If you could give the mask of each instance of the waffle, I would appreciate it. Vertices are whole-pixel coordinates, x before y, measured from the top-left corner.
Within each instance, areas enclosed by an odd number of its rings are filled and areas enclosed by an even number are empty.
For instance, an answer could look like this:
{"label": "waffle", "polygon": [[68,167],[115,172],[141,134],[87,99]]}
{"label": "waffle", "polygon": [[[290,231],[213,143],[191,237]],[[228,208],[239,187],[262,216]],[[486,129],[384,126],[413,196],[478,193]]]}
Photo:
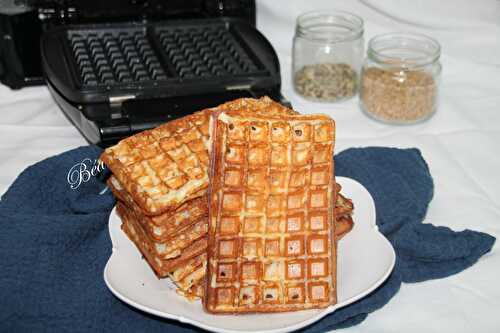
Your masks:
{"label": "waffle", "polygon": [[209,112],[201,111],[189,116],[169,122],[153,130],[145,131],[121,141],[116,145],[105,150],[101,158],[140,208],[147,215],[157,215],[174,210],[184,202],[199,196],[207,187],[208,179],[206,170],[208,166],[208,155],[206,145],[208,134],[208,122]]}
{"label": "waffle", "polygon": [[235,111],[274,115],[283,114],[296,114],[293,110],[287,108],[266,97],[259,99],[244,98],[229,102],[212,109],[206,109],[185,117],[171,121],[154,129],[142,132],[121,141],[116,145],[107,149],[101,156],[101,160],[105,163],[145,215],[157,215],[174,210],[187,201],[205,194],[208,185],[209,139],[209,116],[216,111],[222,111],[231,112]]}
{"label": "waffle", "polygon": [[205,196],[193,199],[183,204],[174,211],[154,216],[147,216],[133,200],[133,199],[125,190],[115,177],[111,176],[107,182],[115,197],[122,202],[135,213],[135,215],[141,217],[137,219],[141,224],[150,238],[154,241],[161,242],[166,242],[173,237],[177,237],[179,234],[183,234],[185,230],[191,227],[194,223],[208,214],[208,208]]}
{"label": "waffle", "polygon": [[207,283],[203,300],[206,311],[213,313],[281,312],[325,307],[336,303],[336,252],[334,226],[335,179],[333,170],[334,122],[328,116],[252,116],[237,112],[229,114],[223,112],[212,115],[213,148],[210,173]]}
{"label": "waffle", "polygon": [[206,253],[207,243],[206,237],[203,237],[191,243],[190,245],[183,249],[179,256],[171,259],[165,259],[156,255],[153,243],[148,237],[140,223],[137,220],[132,212],[121,202],[117,202],[116,209],[122,221],[122,228],[129,238],[131,239],[142,254],[155,273],[160,278],[167,277],[172,272],[186,264],[190,259]]}

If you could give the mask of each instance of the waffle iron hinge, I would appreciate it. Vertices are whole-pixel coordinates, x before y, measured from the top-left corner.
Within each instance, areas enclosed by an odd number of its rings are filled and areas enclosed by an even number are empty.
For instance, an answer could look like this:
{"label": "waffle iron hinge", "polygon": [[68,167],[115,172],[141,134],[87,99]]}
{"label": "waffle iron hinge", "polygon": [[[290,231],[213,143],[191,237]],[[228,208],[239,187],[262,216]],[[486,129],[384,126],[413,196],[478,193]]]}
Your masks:
{"label": "waffle iron hinge", "polygon": [[111,111],[110,115],[111,119],[118,119],[123,118],[122,107],[123,102],[136,98],[136,96],[132,94],[127,95],[109,96],[109,102]]}

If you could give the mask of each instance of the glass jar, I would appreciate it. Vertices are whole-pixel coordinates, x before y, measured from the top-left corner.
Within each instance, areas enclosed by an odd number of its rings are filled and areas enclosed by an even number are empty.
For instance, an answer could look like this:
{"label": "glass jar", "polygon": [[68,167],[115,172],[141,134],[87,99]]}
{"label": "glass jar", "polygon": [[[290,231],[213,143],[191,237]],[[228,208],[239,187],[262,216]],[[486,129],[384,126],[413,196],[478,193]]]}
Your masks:
{"label": "glass jar", "polygon": [[351,13],[340,11],[316,11],[300,15],[297,19],[295,36],[293,42],[293,57],[292,62],[293,84],[296,92],[305,98],[313,101],[330,102],[345,100],[352,97],[357,93],[359,73],[361,67],[364,50],[363,27],[363,19]]}
{"label": "glass jar", "polygon": [[434,114],[437,108],[438,94],[441,70],[440,57],[440,45],[436,40],[420,34],[400,33],[391,33],[376,36],[369,41],[366,57],[361,74],[360,95],[360,105],[362,110],[371,117],[387,123],[398,124],[411,124],[426,120]]}

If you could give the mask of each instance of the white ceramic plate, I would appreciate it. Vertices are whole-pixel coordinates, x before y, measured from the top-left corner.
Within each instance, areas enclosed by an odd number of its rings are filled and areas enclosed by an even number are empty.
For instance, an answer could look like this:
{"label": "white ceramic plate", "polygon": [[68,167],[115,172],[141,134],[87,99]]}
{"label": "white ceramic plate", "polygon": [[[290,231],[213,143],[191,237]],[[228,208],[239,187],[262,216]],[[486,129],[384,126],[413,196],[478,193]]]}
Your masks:
{"label": "white ceramic plate", "polygon": [[328,314],[365,296],[378,287],[391,274],[395,261],[395,253],[389,241],[379,232],[375,223],[376,219],[374,202],[368,191],[359,183],[349,178],[337,177],[337,181],[342,185],[342,193],[353,200],[355,205],[353,230],[339,242],[338,257],[338,304],[324,309],[272,314],[226,315],[212,315],[204,312],[200,301],[190,302],[176,294],[174,285],[167,279],[158,280],[139,252],[120,229],[121,222],[113,209],[110,217],[109,230],[113,246],[112,254],[104,270],[104,278],[108,287],[115,296],[132,306],[152,314],[190,324],[212,331],[229,333],[238,332],[282,333],[299,329],[317,321]]}

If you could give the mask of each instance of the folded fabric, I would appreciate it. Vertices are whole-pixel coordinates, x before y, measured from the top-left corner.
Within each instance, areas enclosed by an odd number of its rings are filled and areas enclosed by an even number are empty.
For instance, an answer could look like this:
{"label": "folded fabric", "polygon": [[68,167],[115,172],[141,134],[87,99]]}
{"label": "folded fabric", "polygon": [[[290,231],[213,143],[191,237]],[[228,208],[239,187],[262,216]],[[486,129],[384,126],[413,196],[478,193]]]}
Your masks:
{"label": "folded fabric", "polygon": [[[13,332],[57,332],[61,331],[84,332],[90,331],[111,332],[193,332],[198,330],[194,327],[155,317],[132,308],[117,299],[107,290],[102,276],[104,267],[111,253],[111,244],[107,226],[114,199],[103,183],[91,172],[91,162],[99,156],[101,150],[94,146],[79,148],[42,161],[25,169],[0,200],[0,260],[2,267],[0,278],[0,331]],[[444,277],[458,272],[470,266],[492,248],[495,238],[483,233],[466,230],[461,232],[421,223],[433,194],[433,184],[428,167],[417,149],[360,148],[346,150],[336,156],[336,174],[358,180],[367,188],[375,200],[379,228],[393,244],[397,254],[397,261],[394,271],[385,283],[365,298],[339,310],[307,328],[306,332],[318,332],[355,325],[365,319],[369,313],[383,306],[397,293],[402,282],[413,282]]]}

